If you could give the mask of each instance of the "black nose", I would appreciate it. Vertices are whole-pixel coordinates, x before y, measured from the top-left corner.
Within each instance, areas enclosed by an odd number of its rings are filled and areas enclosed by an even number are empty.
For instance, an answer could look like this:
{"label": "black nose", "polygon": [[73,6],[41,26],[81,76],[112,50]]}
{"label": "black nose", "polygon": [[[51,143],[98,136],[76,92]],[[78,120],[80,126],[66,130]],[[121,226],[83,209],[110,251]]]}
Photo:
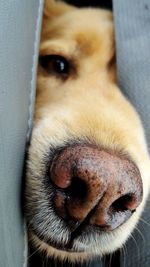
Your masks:
{"label": "black nose", "polygon": [[56,192],[54,196],[54,203],[56,211],[61,217],[69,223],[70,219],[76,222],[82,222],[88,217],[88,223],[99,227],[105,231],[112,230],[119,226],[129,218],[141,202],[143,192],[141,176],[138,169],[132,161],[116,153],[111,152],[88,145],[75,145],[77,146],[67,147],[63,150],[60,153],[53,161],[50,170],[50,177],[56,187]]}

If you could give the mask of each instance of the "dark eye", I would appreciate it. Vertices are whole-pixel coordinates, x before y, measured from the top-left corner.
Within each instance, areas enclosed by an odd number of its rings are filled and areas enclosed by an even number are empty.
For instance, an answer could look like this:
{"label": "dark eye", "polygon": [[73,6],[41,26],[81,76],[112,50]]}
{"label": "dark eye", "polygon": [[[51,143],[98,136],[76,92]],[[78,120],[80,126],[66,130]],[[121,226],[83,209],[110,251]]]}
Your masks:
{"label": "dark eye", "polygon": [[60,75],[64,77],[68,76],[70,71],[70,62],[69,64],[68,60],[61,56],[57,55],[43,55],[45,56],[40,56],[39,61],[40,65],[46,70],[48,74],[55,74]]}

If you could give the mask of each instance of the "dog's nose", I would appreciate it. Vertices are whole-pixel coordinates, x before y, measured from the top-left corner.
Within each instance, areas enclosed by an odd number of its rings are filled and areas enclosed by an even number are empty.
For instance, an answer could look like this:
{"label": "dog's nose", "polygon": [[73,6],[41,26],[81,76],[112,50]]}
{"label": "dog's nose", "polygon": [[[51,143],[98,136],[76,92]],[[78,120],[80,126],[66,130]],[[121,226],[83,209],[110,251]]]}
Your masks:
{"label": "dog's nose", "polygon": [[68,222],[72,221],[78,223],[85,221],[90,224],[100,227],[103,231],[113,230],[128,219],[136,209],[142,200],[142,195],[143,191],[142,186],[142,182],[139,170],[131,160],[123,156],[118,153],[112,152],[89,145],[75,145],[77,146],[67,147],[60,152],[53,160],[50,170],[50,176],[55,188],[54,199],[54,204],[57,214]]}

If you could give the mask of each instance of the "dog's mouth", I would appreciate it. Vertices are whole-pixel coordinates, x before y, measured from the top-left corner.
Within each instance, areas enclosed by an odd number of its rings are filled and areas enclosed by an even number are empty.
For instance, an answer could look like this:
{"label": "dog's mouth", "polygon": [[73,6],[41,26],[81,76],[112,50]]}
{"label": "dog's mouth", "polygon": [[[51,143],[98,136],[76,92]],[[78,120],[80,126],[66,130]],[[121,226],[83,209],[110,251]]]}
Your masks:
{"label": "dog's mouth", "polygon": [[[75,230],[70,233],[68,240],[68,242],[58,242],[56,239],[55,241],[50,238],[48,239],[40,235],[42,234],[37,232],[39,231],[33,231],[33,236],[36,236],[40,242],[44,243],[50,247],[53,247],[54,249],[64,251],[70,253],[79,253],[90,252],[89,239],[89,234],[90,232],[93,236],[93,245],[94,243],[94,236],[96,236],[97,235],[100,240],[101,237],[103,233],[105,232],[95,227],[86,225],[85,226],[81,225],[82,226],[78,226]],[[80,240],[77,245],[76,242],[79,238]],[[80,237],[82,236],[82,242],[80,238]]]}
{"label": "dog's mouth", "polygon": [[69,252],[73,253],[77,253],[84,252],[84,249],[78,249],[78,250],[74,248],[73,242],[74,241],[70,239],[70,240],[67,244],[63,244],[61,243],[55,242],[52,240],[50,240],[46,241],[41,239],[39,240],[45,243],[49,246],[54,248],[58,250]]}
{"label": "dog's mouth", "polygon": [[[113,231],[112,230],[110,226],[108,225],[94,226],[89,224],[90,218],[95,211],[97,207],[94,207],[93,209],[83,221],[79,223],[74,221],[70,219],[69,222],[69,234],[67,237],[67,242],[63,242],[62,240],[58,241],[57,238],[57,233],[54,241],[53,238],[46,237],[46,235],[42,236],[40,231],[36,230],[33,230],[33,233],[37,236],[41,243],[42,242],[43,242],[50,247],[52,247],[57,250],[62,251],[69,253],[75,253],[79,254],[80,253],[91,252],[91,248],[89,245],[89,233],[92,237],[90,240],[92,240],[93,246],[95,242],[95,237],[99,239],[99,241],[103,235],[103,238],[107,232],[107,236],[110,234],[108,233]],[[54,214],[57,214],[55,210],[53,210]],[[79,240],[80,240],[77,244],[75,242]],[[56,225],[57,229],[58,225]],[[54,187],[53,190],[55,191]],[[130,218],[130,213],[129,216]]]}

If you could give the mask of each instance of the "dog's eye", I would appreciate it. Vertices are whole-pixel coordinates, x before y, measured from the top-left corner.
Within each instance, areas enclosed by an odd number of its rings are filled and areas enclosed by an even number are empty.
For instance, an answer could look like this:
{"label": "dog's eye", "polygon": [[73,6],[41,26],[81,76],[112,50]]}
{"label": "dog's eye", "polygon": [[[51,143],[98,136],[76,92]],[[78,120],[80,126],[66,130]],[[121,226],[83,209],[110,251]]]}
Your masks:
{"label": "dog's eye", "polygon": [[44,56],[40,56],[39,61],[41,66],[46,70],[48,74],[54,74],[61,75],[65,77],[69,75],[70,67],[70,65],[68,61],[64,57],[57,55],[46,55]]}

